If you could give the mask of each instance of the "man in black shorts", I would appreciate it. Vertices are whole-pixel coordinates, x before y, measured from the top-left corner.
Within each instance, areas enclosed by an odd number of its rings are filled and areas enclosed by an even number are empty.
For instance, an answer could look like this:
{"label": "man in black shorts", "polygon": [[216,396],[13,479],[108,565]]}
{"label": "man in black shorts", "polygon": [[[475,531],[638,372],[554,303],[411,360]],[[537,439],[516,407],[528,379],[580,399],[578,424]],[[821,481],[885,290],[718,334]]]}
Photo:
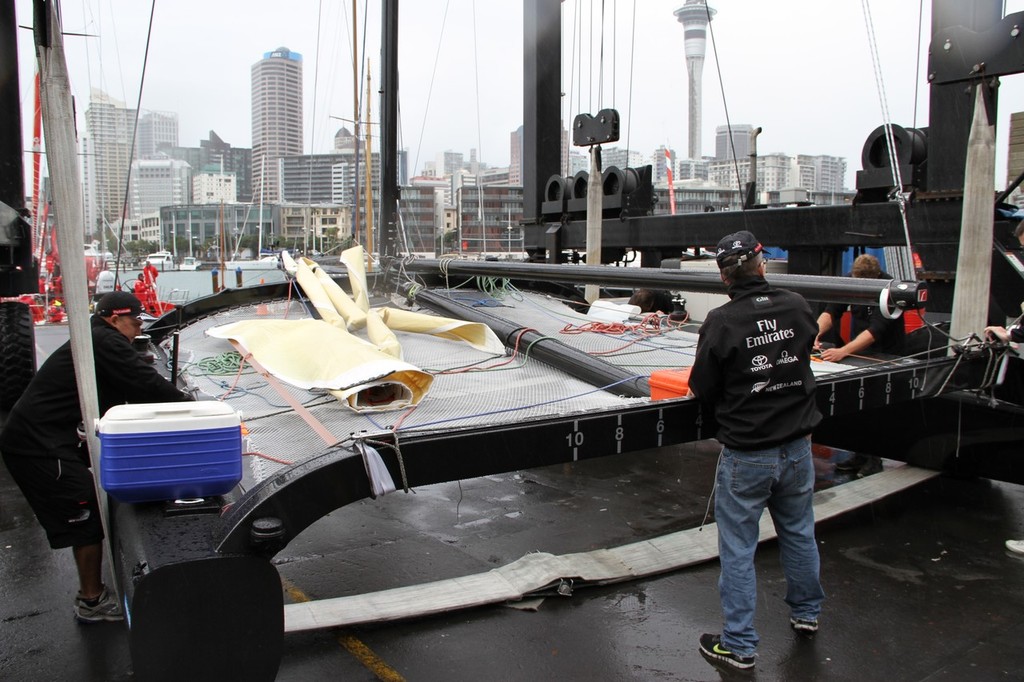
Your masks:
{"label": "man in black shorts", "polygon": [[[87,447],[79,431],[82,417],[69,341],[49,356],[13,408],[0,435],[0,452],[9,472],[29,502],[53,549],[72,547],[80,586],[74,604],[74,615],[79,622],[120,621],[124,617],[116,598],[102,583],[102,541],[104,537]],[[184,401],[190,399],[138,355],[131,343],[142,329],[140,300],[126,292],[112,292],[99,299],[91,322],[98,396],[101,414],[116,404]]]}

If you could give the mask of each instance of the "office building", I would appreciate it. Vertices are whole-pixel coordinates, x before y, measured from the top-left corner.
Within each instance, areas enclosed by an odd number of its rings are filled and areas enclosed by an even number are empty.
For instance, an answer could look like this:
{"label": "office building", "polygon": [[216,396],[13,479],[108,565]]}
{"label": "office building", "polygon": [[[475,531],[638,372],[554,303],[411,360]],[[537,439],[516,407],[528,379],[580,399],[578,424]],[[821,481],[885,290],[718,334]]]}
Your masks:
{"label": "office building", "polygon": [[234,174],[238,202],[259,201],[259,196],[253,197],[252,168],[252,156],[251,149],[234,147],[220,138],[212,129],[207,140],[200,140],[199,147],[172,147],[164,150],[169,157],[186,161],[197,172],[220,172]]}
{"label": "office building", "polygon": [[187,162],[166,158],[160,159],[141,159],[133,162],[131,168],[129,217],[137,219],[157,212],[164,206],[191,203],[191,168]]}
{"label": "office building", "polygon": [[263,59],[253,65],[251,71],[252,109],[252,175],[257,186],[254,193],[261,194],[265,203],[277,203],[280,198],[279,169],[278,160],[286,156],[302,155],[303,151],[302,139],[303,129],[302,88],[302,56],[285,47],[263,54]]}
{"label": "office building", "polygon": [[137,159],[154,159],[168,148],[178,147],[178,117],[176,113],[146,111],[139,116],[137,138]]}
{"label": "office building", "polygon": [[721,160],[743,159],[748,158],[751,150],[750,137],[754,126],[747,124],[736,124],[731,127],[731,136],[729,126],[717,126],[716,132],[715,160]]}
{"label": "office building", "polygon": [[84,163],[84,194],[86,207],[85,211],[88,223],[86,233],[97,233],[103,224],[121,220],[128,174],[132,157],[131,141],[136,111],[101,91],[93,89],[91,93],[88,108],[85,113],[86,133],[83,139]]}

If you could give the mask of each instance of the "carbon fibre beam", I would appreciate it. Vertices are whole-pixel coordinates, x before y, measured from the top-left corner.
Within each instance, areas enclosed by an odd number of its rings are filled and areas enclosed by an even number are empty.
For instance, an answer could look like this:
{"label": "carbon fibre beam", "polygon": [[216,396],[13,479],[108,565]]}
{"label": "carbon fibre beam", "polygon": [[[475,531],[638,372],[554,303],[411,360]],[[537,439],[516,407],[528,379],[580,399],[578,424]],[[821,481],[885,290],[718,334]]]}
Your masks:
{"label": "carbon fibre beam", "polygon": [[[648,268],[627,268],[607,266],[565,265],[458,260],[413,259],[403,263],[403,268],[408,272],[425,274],[502,277],[516,279],[567,282],[575,284],[596,284],[635,287],[645,287],[711,293],[725,293],[726,288],[717,272]],[[927,303],[927,285],[922,282],[804,275],[772,274],[766,277],[771,284],[799,293],[808,300],[855,304],[878,304],[881,296],[887,297],[891,307],[902,309],[916,309]]]}

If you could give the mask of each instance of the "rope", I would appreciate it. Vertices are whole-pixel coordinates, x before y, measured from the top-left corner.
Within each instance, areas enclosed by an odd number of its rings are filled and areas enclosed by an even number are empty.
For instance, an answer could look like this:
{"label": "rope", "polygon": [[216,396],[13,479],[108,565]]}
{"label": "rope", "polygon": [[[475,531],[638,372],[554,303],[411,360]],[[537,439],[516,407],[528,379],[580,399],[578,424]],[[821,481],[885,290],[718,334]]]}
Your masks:
{"label": "rope", "polygon": [[422,147],[423,139],[430,102],[431,97],[442,45],[444,44],[444,32],[450,4],[450,0],[445,3],[445,8],[441,24],[441,30],[437,47],[435,54],[434,64],[428,89],[426,100],[424,106],[424,114],[413,167],[413,173],[418,165],[419,154]]}
{"label": "rope", "polygon": [[869,0],[862,0],[862,5],[868,41],[884,127],[886,144],[889,157],[891,176],[894,187],[893,196],[899,208],[904,234],[906,251],[902,254],[896,251],[895,268],[903,279],[916,280],[916,272],[911,257],[912,249],[906,212],[907,208],[907,196],[903,191],[903,183],[896,153],[896,147],[879,59]]}
{"label": "rope", "polygon": [[398,432],[394,433],[395,442],[391,443],[386,441],[365,438],[363,442],[376,446],[390,448],[396,455],[398,462],[403,492],[415,492],[409,484],[403,457],[400,448]]}

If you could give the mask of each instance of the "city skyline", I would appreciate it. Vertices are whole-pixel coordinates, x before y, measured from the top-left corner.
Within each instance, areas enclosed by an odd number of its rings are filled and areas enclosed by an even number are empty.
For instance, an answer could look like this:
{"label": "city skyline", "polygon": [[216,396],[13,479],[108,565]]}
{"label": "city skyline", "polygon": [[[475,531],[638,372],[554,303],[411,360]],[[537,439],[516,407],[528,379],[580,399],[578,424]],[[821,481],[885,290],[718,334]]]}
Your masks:
{"label": "city skyline", "polygon": [[[704,77],[702,147],[713,150],[715,129],[724,123],[723,88],[731,122],[763,127],[759,151],[843,157],[848,161],[846,185],[851,188],[865,138],[882,121],[861,8],[804,1],[779,0],[770,6],[750,0],[737,0],[712,4],[718,12],[709,28]],[[317,2],[297,0],[283,13],[262,2],[202,4],[179,0],[171,12],[157,4],[146,80],[141,103],[142,110],[180,112],[180,145],[193,147],[212,130],[234,147],[251,147],[249,68],[266,52],[283,45],[303,55],[305,63],[303,153],[329,152],[334,134],[353,116],[349,18],[331,2],[324,10],[317,33]],[[491,167],[510,164],[509,133],[522,124],[521,84],[522,2],[454,3],[446,15],[446,3],[430,1],[402,5],[400,14],[401,146],[408,149],[411,175],[446,149],[476,156]],[[644,1],[617,7],[617,30],[605,26],[604,69],[573,53],[573,46],[588,42],[597,54],[601,35],[598,7],[581,31],[572,15],[575,6],[563,5],[564,118],[611,105],[623,114],[621,146],[647,153],[666,145],[685,155],[687,135],[684,33],[672,13],[686,2]],[[103,88],[135,109],[149,4],[107,0],[109,8],[64,5],[66,31],[96,36],[67,38],[73,92],[76,98],[80,132],[90,86]],[[917,58],[917,7],[897,5],[874,17],[891,121],[905,127],[927,125],[927,87],[914,74],[925,69],[926,57]],[[1006,178],[1005,144],[1010,112],[1024,110],[1024,75],[1002,79],[997,134],[997,184]],[[374,91],[379,87],[379,3],[369,3],[366,31],[360,20],[359,42],[366,42]],[[32,49],[29,31],[18,34],[24,111],[31,107]],[[15,0],[20,25],[30,24],[29,0]],[[1007,12],[1024,9],[1022,0],[1007,3]],[[26,113],[26,149],[32,122]],[[185,34],[198,49],[182,47]],[[635,60],[632,83],[626,67]]]}

